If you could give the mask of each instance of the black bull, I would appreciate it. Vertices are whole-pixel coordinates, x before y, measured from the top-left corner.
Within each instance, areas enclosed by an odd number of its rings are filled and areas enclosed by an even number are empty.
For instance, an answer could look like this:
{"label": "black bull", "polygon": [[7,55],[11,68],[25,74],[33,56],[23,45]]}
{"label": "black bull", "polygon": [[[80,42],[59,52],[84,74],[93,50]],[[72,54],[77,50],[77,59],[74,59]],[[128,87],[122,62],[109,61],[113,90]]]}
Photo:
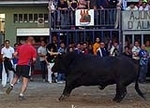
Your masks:
{"label": "black bull", "polygon": [[138,66],[129,58],[123,56],[113,57],[106,57],[100,58],[96,56],[88,55],[81,55],[73,53],[67,53],[69,54],[59,55],[56,58],[56,60],[54,66],[52,67],[52,71],[55,72],[64,72],[66,76],[66,82],[65,87],[63,93],[59,99],[59,100],[63,100],[65,97],[69,96],[72,90],[77,87],[82,86],[90,86],[99,85],[100,87],[100,89],[104,89],[107,85],[114,84],[116,84],[116,94],[113,100],[113,101],[120,102],[125,96],[127,92],[127,91],[126,87],[130,84],[135,81],[135,88],[137,92],[140,96],[144,98],[143,93],[140,91],[138,83]]}

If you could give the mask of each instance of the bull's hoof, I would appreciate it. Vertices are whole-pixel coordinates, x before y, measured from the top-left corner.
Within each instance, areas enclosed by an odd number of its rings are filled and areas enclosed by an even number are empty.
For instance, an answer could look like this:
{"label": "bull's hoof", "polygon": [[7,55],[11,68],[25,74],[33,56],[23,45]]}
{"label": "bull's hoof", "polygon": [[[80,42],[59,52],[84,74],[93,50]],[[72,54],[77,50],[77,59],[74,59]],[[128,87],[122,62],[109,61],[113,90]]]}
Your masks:
{"label": "bull's hoof", "polygon": [[113,100],[114,101],[118,103],[120,103],[125,96],[126,96],[127,92],[125,92],[120,96],[115,96]]}
{"label": "bull's hoof", "polygon": [[64,94],[63,96],[62,94],[59,98],[59,101],[63,101],[65,98]]}
{"label": "bull's hoof", "polygon": [[63,101],[65,98],[71,96],[68,94],[66,95],[61,95],[59,99],[59,101]]}
{"label": "bull's hoof", "polygon": [[104,86],[98,85],[100,86],[97,87],[101,90],[102,90],[106,87]]}

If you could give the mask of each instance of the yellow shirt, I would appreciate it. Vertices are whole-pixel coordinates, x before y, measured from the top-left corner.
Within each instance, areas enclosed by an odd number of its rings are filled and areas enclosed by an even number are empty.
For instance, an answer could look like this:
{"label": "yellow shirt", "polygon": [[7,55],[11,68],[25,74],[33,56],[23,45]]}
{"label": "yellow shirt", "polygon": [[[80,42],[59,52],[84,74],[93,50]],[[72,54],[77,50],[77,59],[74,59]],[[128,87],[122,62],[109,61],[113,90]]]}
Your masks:
{"label": "yellow shirt", "polygon": [[95,43],[93,46],[93,54],[96,55],[97,55],[97,50],[100,46],[100,43]]}

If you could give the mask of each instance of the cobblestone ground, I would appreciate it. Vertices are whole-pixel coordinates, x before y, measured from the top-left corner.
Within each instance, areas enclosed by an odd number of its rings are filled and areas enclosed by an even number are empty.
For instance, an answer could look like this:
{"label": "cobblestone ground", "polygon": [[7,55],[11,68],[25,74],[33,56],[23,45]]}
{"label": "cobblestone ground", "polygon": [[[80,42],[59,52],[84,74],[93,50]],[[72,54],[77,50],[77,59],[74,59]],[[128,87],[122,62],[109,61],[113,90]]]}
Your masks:
{"label": "cobblestone ground", "polygon": [[30,82],[29,85],[28,89],[25,95],[27,99],[22,101],[18,100],[18,95],[21,84],[22,83],[17,84],[14,88],[10,95],[6,95],[5,92],[6,88],[4,88],[0,87],[0,108],[150,108],[150,83],[142,84],[140,84],[140,88],[143,92],[145,95],[147,99],[146,101],[141,98],[135,91],[134,87],[134,83],[130,85],[127,89],[128,93],[121,103],[116,103],[112,101],[113,96],[114,98],[115,92],[115,85],[112,85],[107,87],[103,90],[102,91],[98,89],[99,88],[95,86],[85,87],[81,87],[77,88],[72,91],[71,96],[64,101],[59,103],[58,99],[62,92],[64,88],[64,84],[60,84],[52,83],[54,84],[45,83],[40,80],[35,78],[35,82]]}

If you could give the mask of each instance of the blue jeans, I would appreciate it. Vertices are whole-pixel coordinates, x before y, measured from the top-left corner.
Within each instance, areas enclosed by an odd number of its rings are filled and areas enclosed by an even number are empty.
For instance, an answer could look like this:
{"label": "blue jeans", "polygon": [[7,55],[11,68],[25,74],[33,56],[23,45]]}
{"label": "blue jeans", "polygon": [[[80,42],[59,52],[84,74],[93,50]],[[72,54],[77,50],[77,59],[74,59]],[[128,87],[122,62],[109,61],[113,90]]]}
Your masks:
{"label": "blue jeans", "polygon": [[145,82],[146,80],[147,71],[148,67],[147,65],[142,65],[140,69],[139,78],[140,83],[141,82]]}
{"label": "blue jeans", "polygon": [[112,25],[114,25],[116,20],[116,13],[117,11],[112,9],[112,10],[109,11],[107,15],[108,15],[108,21],[109,23],[107,24]]}
{"label": "blue jeans", "polygon": [[63,15],[61,12],[60,16],[62,16],[60,18],[61,28],[68,28],[69,21],[69,17],[68,13],[64,13]]}
{"label": "blue jeans", "polygon": [[64,81],[65,79],[65,74],[63,73],[58,73],[57,79],[58,83],[60,81]]}
{"label": "blue jeans", "polygon": [[47,66],[45,61],[40,61],[41,71],[42,75],[42,79],[45,79],[46,77]]}

